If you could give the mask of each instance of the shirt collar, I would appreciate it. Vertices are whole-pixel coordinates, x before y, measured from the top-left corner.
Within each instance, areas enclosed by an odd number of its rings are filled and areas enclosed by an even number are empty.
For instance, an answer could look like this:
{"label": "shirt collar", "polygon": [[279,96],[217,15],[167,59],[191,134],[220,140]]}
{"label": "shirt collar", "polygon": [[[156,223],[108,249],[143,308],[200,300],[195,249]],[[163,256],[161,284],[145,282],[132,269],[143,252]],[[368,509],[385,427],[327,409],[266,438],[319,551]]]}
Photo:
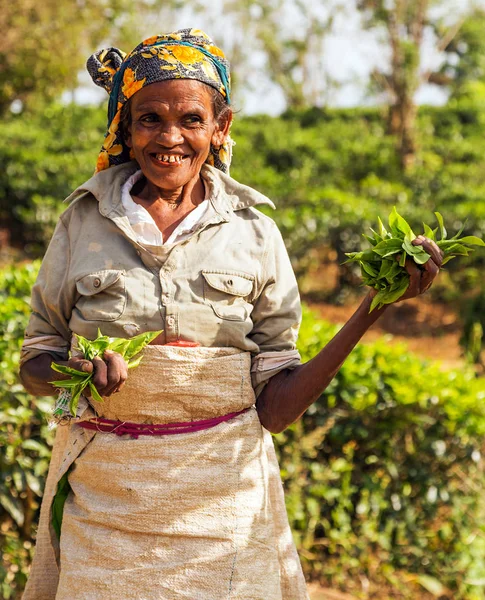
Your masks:
{"label": "shirt collar", "polygon": [[[259,205],[267,205],[275,209],[274,203],[262,194],[248,186],[242,184],[215,168],[205,164],[202,168],[201,173],[208,188],[208,197],[217,213],[225,220],[229,219],[231,212]],[[135,160],[121,165],[115,166],[97,173],[73,192],[65,201],[72,202],[90,193],[98,200],[100,212],[103,216],[122,216],[124,212],[121,196],[121,188],[131,176],[135,174],[139,167]]]}

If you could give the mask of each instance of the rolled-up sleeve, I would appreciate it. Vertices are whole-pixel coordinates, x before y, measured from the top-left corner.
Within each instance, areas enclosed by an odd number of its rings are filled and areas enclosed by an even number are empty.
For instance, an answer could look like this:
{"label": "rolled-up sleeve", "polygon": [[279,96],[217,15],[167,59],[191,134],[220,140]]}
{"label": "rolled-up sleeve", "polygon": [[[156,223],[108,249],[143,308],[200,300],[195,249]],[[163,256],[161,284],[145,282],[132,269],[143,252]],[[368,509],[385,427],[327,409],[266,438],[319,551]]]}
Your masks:
{"label": "rolled-up sleeve", "polygon": [[39,355],[45,353],[49,353],[57,360],[67,359],[70,346],[71,333],[69,329],[69,322],[75,295],[75,286],[69,283],[70,248],[68,234],[64,223],[60,220],[57,226],[44,258],[35,284],[32,289],[31,304],[32,313],[25,333],[25,337],[21,352],[20,366]]}
{"label": "rolled-up sleeve", "polygon": [[284,369],[293,369],[301,363],[300,355],[296,349],[296,345],[301,319],[301,305],[297,283],[283,239],[277,227],[273,225],[272,234],[267,241],[267,245],[262,264],[262,287],[257,299],[255,300],[252,315],[254,326],[249,337],[258,345],[260,352],[254,355],[252,361],[251,374],[256,396],[260,394],[269,379]]}

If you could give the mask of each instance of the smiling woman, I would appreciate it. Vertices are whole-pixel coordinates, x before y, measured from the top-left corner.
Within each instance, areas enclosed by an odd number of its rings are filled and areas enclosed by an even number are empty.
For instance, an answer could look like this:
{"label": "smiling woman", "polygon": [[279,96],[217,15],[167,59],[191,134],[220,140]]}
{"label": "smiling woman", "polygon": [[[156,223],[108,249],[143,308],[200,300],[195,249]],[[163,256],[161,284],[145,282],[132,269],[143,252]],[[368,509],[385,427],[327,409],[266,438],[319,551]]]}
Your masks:
{"label": "smiling woman", "polygon": [[[98,394],[79,403],[76,416],[58,430],[41,512],[36,554],[23,600],[121,599],[172,600],[306,600],[305,582],[286,516],[283,493],[271,436],[294,422],[321,394],[361,336],[385,309],[369,312],[372,290],[347,324],[315,358],[302,366],[295,344],[302,312],[295,277],[281,236],[273,221],[254,208],[271,200],[228,176],[232,150],[229,65],[222,51],[200,30],[184,30],[147,39],[127,55],[113,48],[96,52],[87,63],[94,81],[109,91],[108,128],[93,177],[69,196],[69,206],[61,216],[32,292],[32,311],[22,351],[21,376],[27,390],[38,395],[55,394],[55,380],[64,377],[51,369],[52,360],[92,375]],[[104,335],[125,338],[149,331],[163,331],[144,351],[143,361],[131,375],[121,354],[108,350],[91,361],[70,351],[73,333],[93,340],[100,328]],[[441,266],[440,250],[425,238],[416,240],[432,257],[421,269],[409,264],[410,285],[406,297],[413,297],[429,287]]]}

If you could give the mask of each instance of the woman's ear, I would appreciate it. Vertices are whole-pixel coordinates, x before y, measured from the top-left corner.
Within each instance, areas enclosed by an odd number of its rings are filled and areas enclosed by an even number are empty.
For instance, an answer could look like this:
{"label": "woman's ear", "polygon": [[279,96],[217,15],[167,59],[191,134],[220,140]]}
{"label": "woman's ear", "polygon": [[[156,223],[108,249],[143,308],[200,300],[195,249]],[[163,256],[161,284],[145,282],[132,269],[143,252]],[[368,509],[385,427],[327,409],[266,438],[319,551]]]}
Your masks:
{"label": "woman's ear", "polygon": [[232,110],[228,109],[223,114],[219,116],[215,130],[212,136],[211,142],[214,147],[218,147],[222,146],[226,138],[229,134],[230,128],[232,123],[233,115]]}

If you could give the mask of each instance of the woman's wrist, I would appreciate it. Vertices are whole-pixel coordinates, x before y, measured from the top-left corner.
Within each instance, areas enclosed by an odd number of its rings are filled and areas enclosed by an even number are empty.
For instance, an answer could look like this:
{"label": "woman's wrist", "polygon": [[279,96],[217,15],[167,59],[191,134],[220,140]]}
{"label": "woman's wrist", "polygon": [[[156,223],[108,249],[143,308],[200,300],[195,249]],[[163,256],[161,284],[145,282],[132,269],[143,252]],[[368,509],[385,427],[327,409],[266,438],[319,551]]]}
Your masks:
{"label": "woman's wrist", "polygon": [[[51,368],[51,365],[54,360],[50,354],[44,353],[24,363],[20,370],[20,379],[26,390],[31,394],[37,396],[48,396],[57,394],[54,386],[49,383],[51,381],[65,379],[65,375],[58,373]],[[67,361],[57,361],[58,363],[67,365]]]}

